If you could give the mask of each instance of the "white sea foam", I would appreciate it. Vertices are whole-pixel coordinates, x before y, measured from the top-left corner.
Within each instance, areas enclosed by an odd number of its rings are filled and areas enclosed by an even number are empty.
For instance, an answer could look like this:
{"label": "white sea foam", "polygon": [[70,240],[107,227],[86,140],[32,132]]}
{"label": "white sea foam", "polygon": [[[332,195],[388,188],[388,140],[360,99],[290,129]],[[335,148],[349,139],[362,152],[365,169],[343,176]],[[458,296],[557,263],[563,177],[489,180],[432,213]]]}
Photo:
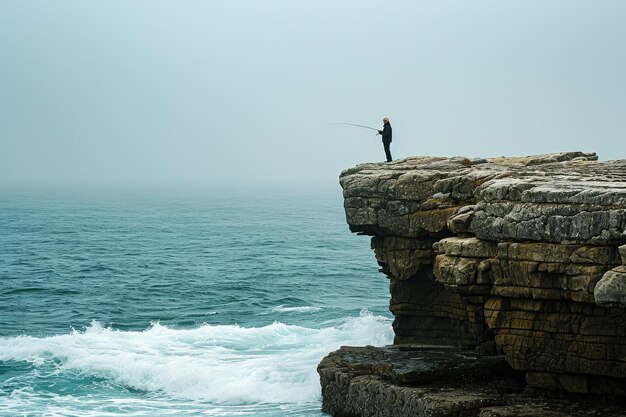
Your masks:
{"label": "white sea foam", "polygon": [[358,317],[346,318],[336,325],[318,329],[283,324],[278,322],[260,328],[244,328],[233,325],[206,325],[192,329],[171,329],[156,323],[145,331],[127,332],[108,329],[95,322],[84,331],[74,331],[70,334],[43,338],[28,337],[0,338],[0,360],[28,361],[36,366],[54,364],[59,372],[72,371],[105,378],[131,388],[162,394],[172,399],[199,400],[225,404],[280,403],[304,403],[319,400],[319,383],[316,366],[323,356],[343,345],[383,345],[391,342],[393,333],[388,319],[364,312]]}
{"label": "white sea foam", "polygon": [[273,308],[271,312],[316,312],[321,310],[321,307],[307,306],[301,306],[287,307],[283,305],[280,305]]}

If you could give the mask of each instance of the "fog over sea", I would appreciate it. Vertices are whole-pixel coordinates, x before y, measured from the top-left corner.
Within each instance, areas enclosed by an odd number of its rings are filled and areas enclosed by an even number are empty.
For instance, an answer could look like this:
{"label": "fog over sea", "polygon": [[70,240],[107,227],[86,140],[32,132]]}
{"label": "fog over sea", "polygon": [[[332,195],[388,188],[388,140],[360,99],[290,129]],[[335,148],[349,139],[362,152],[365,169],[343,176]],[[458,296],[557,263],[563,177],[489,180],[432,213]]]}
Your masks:
{"label": "fog over sea", "polygon": [[369,248],[369,238],[352,235],[346,226],[340,188],[333,191],[256,190],[250,193],[202,190],[172,191],[94,191],[76,190],[0,192],[0,416],[322,416],[320,390],[316,367],[322,357],[343,345],[383,345],[392,342],[391,316],[388,311],[388,282],[377,270],[375,259]]}

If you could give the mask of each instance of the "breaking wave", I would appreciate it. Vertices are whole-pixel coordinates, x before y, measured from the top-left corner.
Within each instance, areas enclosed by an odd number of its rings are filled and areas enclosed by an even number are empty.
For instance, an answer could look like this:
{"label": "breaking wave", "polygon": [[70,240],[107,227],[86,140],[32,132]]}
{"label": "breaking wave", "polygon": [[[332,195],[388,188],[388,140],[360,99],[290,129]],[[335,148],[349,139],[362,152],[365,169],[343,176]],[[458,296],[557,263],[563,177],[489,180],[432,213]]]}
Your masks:
{"label": "breaking wave", "polygon": [[191,329],[174,329],[155,323],[145,331],[121,331],[103,327],[95,321],[83,331],[74,331],[69,334],[41,338],[26,336],[0,339],[0,361],[18,361],[31,366],[33,375],[43,366],[57,374],[72,373],[99,378],[130,389],[156,393],[174,399],[207,401],[218,404],[289,403],[305,403],[319,400],[320,390],[316,366],[325,355],[343,345],[383,345],[391,343],[393,335],[389,319],[364,311],[357,317],[349,317],[320,328],[309,328],[275,322],[268,326],[247,328],[234,325],[205,325]]}

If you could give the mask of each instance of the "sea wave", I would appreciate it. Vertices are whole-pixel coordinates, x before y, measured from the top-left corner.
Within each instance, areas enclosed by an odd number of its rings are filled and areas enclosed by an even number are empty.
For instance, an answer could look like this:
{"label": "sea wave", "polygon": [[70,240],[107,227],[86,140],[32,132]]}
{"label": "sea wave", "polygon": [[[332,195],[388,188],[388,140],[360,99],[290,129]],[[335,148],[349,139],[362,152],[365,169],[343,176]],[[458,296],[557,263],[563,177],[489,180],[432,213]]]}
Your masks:
{"label": "sea wave", "polygon": [[247,328],[234,325],[205,325],[191,329],[174,329],[155,323],[145,331],[122,331],[106,328],[96,321],[83,331],[74,331],[69,334],[41,338],[26,336],[0,339],[0,361],[23,361],[31,364],[35,373],[39,367],[54,367],[56,373],[71,372],[105,379],[129,388],[154,393],[176,399],[209,401],[218,404],[285,403],[305,403],[319,400],[320,390],[316,366],[323,356],[343,345],[383,345],[391,343],[393,335],[389,319],[364,311],[357,317],[347,317],[323,328],[309,328],[276,322],[267,326]]}
{"label": "sea wave", "polygon": [[282,305],[280,305],[273,308],[272,307],[272,312],[280,312],[278,313],[287,312],[316,312],[321,310],[322,308],[321,307],[309,306],[295,306],[289,307]]}

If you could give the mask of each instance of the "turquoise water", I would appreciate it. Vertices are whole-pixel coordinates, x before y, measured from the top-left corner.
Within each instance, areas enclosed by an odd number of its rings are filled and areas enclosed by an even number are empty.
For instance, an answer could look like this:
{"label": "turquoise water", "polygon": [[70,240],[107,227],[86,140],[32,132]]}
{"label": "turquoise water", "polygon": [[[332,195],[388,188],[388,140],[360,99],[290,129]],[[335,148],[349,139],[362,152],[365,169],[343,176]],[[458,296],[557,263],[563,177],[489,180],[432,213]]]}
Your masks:
{"label": "turquoise water", "polygon": [[0,416],[228,416],[320,416],[320,387],[315,367],[323,356],[342,345],[384,345],[392,341],[386,279],[379,273],[367,239],[349,233],[343,215],[341,192],[274,192],[232,193],[200,191],[173,192],[68,191],[0,192]]}

